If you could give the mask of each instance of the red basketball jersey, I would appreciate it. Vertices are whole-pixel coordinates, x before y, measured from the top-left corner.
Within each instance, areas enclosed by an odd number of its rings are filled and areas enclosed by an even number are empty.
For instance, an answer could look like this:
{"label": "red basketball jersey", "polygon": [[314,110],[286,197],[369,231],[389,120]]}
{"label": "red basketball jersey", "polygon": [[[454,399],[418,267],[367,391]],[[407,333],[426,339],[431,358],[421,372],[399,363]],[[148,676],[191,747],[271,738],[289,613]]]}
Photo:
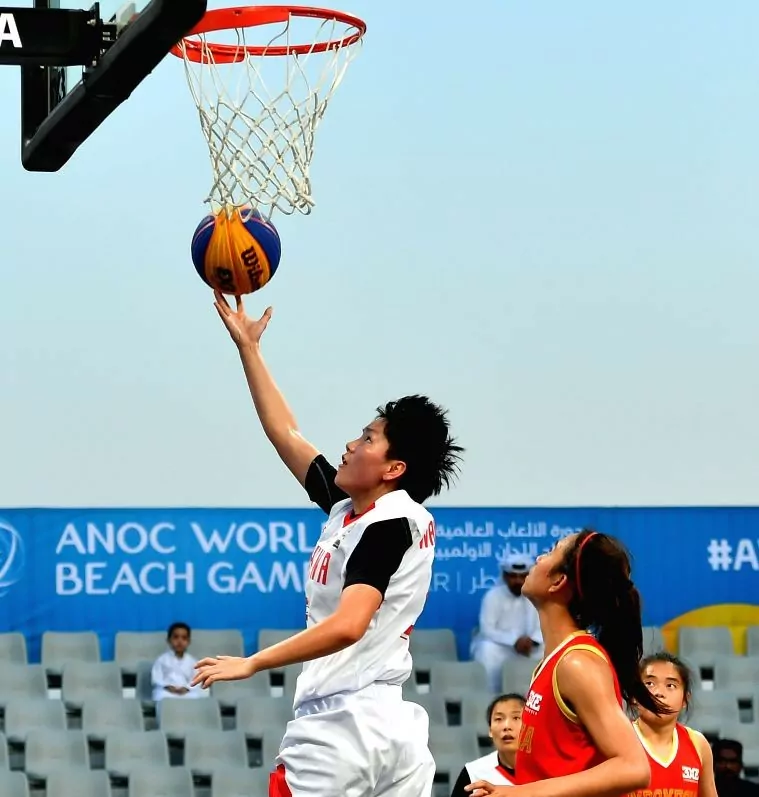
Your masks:
{"label": "red basketball jersey", "polygon": [[559,692],[556,673],[557,667],[566,654],[574,650],[583,650],[591,652],[609,663],[619,704],[623,703],[616,675],[605,651],[594,637],[586,632],[577,632],[569,637],[543,660],[534,673],[523,714],[515,771],[517,784],[525,784],[584,771],[601,763],[605,760],[594,745],[593,741],[572,710],[564,701]]}
{"label": "red basketball jersey", "polygon": [[636,725],[636,730],[648,755],[651,772],[651,780],[647,788],[632,792],[631,797],[667,797],[672,794],[681,797],[697,797],[702,764],[699,752],[690,730],[683,725],[677,724],[673,735],[672,750],[668,760],[661,760],[652,752]]}

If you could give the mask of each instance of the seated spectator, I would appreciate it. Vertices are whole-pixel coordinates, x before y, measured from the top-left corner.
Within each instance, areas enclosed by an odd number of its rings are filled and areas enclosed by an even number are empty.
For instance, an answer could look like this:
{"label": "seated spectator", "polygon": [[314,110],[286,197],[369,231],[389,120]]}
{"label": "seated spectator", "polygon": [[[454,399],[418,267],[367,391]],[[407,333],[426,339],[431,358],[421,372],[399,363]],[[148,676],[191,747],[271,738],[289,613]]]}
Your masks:
{"label": "seated spectator", "polygon": [[740,742],[729,739],[719,739],[712,744],[714,762],[715,780],[719,797],[759,797],[759,785],[740,777],[743,770],[743,746]]}
{"label": "seated spectator", "polygon": [[171,624],[167,634],[167,641],[170,649],[157,658],[152,668],[151,677],[153,689],[153,700],[157,702],[166,698],[197,698],[206,697],[207,693],[199,686],[191,687],[191,683],[196,673],[194,669],[197,660],[187,652],[191,641],[191,629],[187,624],[180,622]]}
{"label": "seated spectator", "polygon": [[465,787],[479,780],[484,780],[494,785],[514,785],[514,768],[518,744],[524,700],[523,696],[516,694],[505,694],[496,698],[488,707],[486,716],[489,727],[489,736],[494,741],[495,750],[485,756],[466,764],[454,786],[450,797],[472,797],[465,791]]}
{"label": "seated spectator", "polygon": [[527,574],[534,563],[531,557],[521,554],[511,554],[501,564],[503,584],[491,588],[484,596],[480,611],[478,635],[472,643],[471,656],[483,665],[487,673],[490,688],[494,694],[501,691],[503,666],[506,661],[521,656],[537,660],[542,657],[544,648],[537,610],[522,594],[522,588]]}

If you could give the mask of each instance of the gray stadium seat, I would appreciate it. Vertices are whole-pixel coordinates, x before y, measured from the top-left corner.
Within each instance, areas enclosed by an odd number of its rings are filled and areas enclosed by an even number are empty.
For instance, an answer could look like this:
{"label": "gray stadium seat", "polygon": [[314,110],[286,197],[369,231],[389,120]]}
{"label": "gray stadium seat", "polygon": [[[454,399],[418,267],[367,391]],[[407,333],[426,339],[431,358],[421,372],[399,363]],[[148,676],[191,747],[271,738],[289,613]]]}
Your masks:
{"label": "gray stadium seat", "polygon": [[251,696],[271,697],[271,691],[270,679],[268,672],[257,673],[257,674],[250,678],[239,681],[217,682],[211,686],[211,694],[219,703],[222,707],[226,708],[236,705],[239,700]]}
{"label": "gray stadium seat", "polygon": [[467,726],[475,727],[480,729],[480,734],[485,735],[488,728],[487,715],[487,708],[495,697],[489,692],[483,692],[479,693],[471,693],[464,696],[462,700],[461,711],[461,724]]}
{"label": "gray stadium seat", "polygon": [[428,715],[429,719],[430,725],[447,725],[447,713],[445,700],[443,696],[431,693],[419,694],[404,695],[404,699],[417,704],[424,708]]}
{"label": "gray stadium seat", "polygon": [[481,692],[488,691],[487,677],[484,667],[478,662],[468,661],[470,662],[437,662],[430,669],[430,692],[441,695],[448,700],[459,700],[466,694],[470,692]]}
{"label": "gray stadium seat", "polygon": [[135,770],[144,767],[168,767],[170,763],[167,740],[164,734],[160,731],[112,731],[106,736],[105,753],[105,769],[113,777],[127,777]]}
{"label": "gray stadium seat", "polygon": [[66,714],[64,705],[61,701],[44,698],[28,698],[20,697],[7,703],[5,713],[5,732],[9,740],[14,743],[23,742],[30,732],[40,729],[47,729],[55,731],[64,731],[66,727]]}
{"label": "gray stadium seat", "polygon": [[743,753],[743,763],[746,768],[759,769],[759,745],[754,745],[756,746],[748,747],[744,746]]}
{"label": "gray stadium seat", "polygon": [[733,693],[722,691],[710,691],[698,690],[693,695],[687,718],[687,724],[697,730],[710,735],[719,734],[723,725],[727,723],[740,722],[740,715],[737,696]]}
{"label": "gray stadium seat", "polygon": [[291,702],[285,698],[267,697],[247,697],[238,701],[236,712],[236,729],[250,738],[261,739],[265,736],[267,731],[274,727],[281,736],[280,732],[293,718],[293,708]]}
{"label": "gray stadium seat", "polygon": [[[4,733],[0,732],[0,772],[9,769],[9,764],[8,745],[6,737]],[[1,790],[0,794],[2,794]]]}
{"label": "gray stadium seat", "polygon": [[48,674],[60,675],[64,666],[69,663],[84,662],[100,662],[100,645],[98,636],[93,632],[45,632],[42,636],[42,647],[41,662]]}
{"label": "gray stadium seat", "polygon": [[136,682],[135,697],[144,704],[153,705],[152,669],[152,662],[140,662],[136,668]]}
{"label": "gray stadium seat", "polygon": [[112,732],[120,730],[127,731],[144,731],[144,722],[141,704],[138,700],[119,698],[90,698],[84,704],[82,714],[82,728],[89,739],[102,740]]}
{"label": "gray stadium seat", "polygon": [[754,693],[759,682],[759,658],[736,656],[724,656],[716,659],[714,673],[714,690],[721,690],[725,689],[741,693],[748,696]]}
{"label": "gray stadium seat", "polygon": [[754,625],[747,628],[747,655],[753,657],[759,657],[759,625]]}
{"label": "gray stadium seat", "polygon": [[740,742],[746,748],[759,748],[759,723],[755,722],[751,723],[739,723],[731,722],[723,724],[720,735],[723,738],[732,739]]}
{"label": "gray stadium seat", "polygon": [[215,772],[230,768],[247,767],[247,748],[245,735],[242,731],[221,730],[219,731],[204,731],[188,732],[185,741],[185,765],[190,768],[194,776],[210,776]]}
{"label": "gray stadium seat", "polygon": [[146,766],[135,770],[130,776],[129,783],[129,797],[193,797],[193,779],[189,769],[182,767],[150,767]]}
{"label": "gray stadium seat", "polygon": [[166,735],[169,740],[183,740],[190,730],[222,730],[222,722],[219,703],[214,698],[182,699],[167,699],[160,701],[160,728]]}
{"label": "gray stadium seat", "polygon": [[0,707],[5,708],[10,701],[23,699],[42,699],[47,697],[47,682],[45,672],[41,666],[37,665],[7,664],[2,667],[2,679],[0,679]]}
{"label": "gray stadium seat", "polygon": [[734,647],[731,632],[727,626],[715,626],[707,627],[683,626],[679,628],[678,637],[679,641],[678,648],[680,656],[687,660],[692,658],[710,655],[714,657],[734,653]]}
{"label": "gray stadium seat", "polygon": [[88,750],[84,734],[80,731],[74,730],[53,730],[38,729],[28,732],[25,749],[25,769],[30,778],[34,780],[44,780],[52,773],[60,769],[73,768],[89,768]]}
{"label": "gray stadium seat", "polygon": [[303,668],[303,664],[293,664],[287,666],[281,670],[275,671],[281,673],[284,678],[284,693],[286,697],[292,698],[294,695],[296,690],[298,677],[301,673]]}
{"label": "gray stadium seat", "polygon": [[111,797],[111,784],[107,773],[103,771],[82,771],[80,769],[51,772],[47,779],[45,791],[47,797]]}
{"label": "gray stadium seat", "polygon": [[273,770],[275,760],[278,754],[284,734],[286,728],[270,728],[267,732],[263,739],[262,746],[262,764],[263,768],[269,771]]}
{"label": "gray stadium seat", "polygon": [[478,738],[478,728],[464,725],[456,727],[431,726],[429,733],[429,748],[435,760],[442,760],[447,756],[458,756],[459,770],[466,762],[480,757]]}
{"label": "gray stadium seat", "polygon": [[260,629],[258,636],[258,650],[267,648],[284,640],[304,630],[302,627],[295,629],[287,629],[283,630],[277,629]]}
{"label": "gray stadium seat", "polygon": [[13,771],[0,771],[0,794],[4,797],[29,797],[29,787],[27,778],[24,773]]}
{"label": "gray stadium seat", "polygon": [[197,660],[206,657],[214,657],[219,655],[244,656],[244,643],[242,635],[239,630],[233,629],[216,630],[198,629],[193,629],[191,643],[191,653]]}
{"label": "gray stadium seat", "polygon": [[80,662],[75,664],[69,663],[63,665],[62,672],[62,681],[61,696],[65,704],[72,708],[80,709],[86,701],[95,698],[123,698],[122,679],[120,666],[113,662],[100,663]]}
{"label": "gray stadium seat", "polygon": [[167,650],[166,631],[157,632],[118,632],[115,637],[115,652],[114,659],[124,673],[132,676],[136,675],[140,662],[149,662],[151,666],[156,659]]}
{"label": "gray stadium seat", "polygon": [[409,638],[410,652],[414,660],[431,658],[440,661],[458,661],[458,656],[455,635],[451,629],[414,629]]}
{"label": "gray stadium seat", "polygon": [[656,626],[644,626],[642,630],[643,632],[643,655],[645,656],[665,650],[663,635],[660,627]]}
{"label": "gray stadium seat", "polygon": [[519,657],[505,662],[502,669],[502,689],[504,693],[515,693],[520,694],[526,697],[528,692],[534,670],[540,662],[522,657]]}
{"label": "gray stadium seat", "polygon": [[211,797],[267,797],[271,767],[267,765],[259,768],[228,768],[213,773]]}
{"label": "gray stadium seat", "polygon": [[0,634],[0,661],[3,665],[12,664],[26,665],[28,661],[26,639],[24,635],[16,632]]}
{"label": "gray stadium seat", "polygon": [[445,792],[446,796],[450,793],[454,784],[464,766],[470,759],[463,760],[459,754],[453,753],[435,755],[436,775],[448,777],[449,785]]}

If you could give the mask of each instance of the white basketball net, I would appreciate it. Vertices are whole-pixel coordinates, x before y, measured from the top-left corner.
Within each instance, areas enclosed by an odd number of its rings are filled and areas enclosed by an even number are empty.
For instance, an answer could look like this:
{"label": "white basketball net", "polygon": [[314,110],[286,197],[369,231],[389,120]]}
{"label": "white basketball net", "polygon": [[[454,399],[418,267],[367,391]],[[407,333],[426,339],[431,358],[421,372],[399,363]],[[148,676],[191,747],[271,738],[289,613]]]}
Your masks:
{"label": "white basketball net", "polygon": [[[206,41],[220,43],[217,32],[191,37],[202,46],[203,59],[200,63],[188,59],[185,42],[180,44],[190,91],[199,113],[202,130],[208,144],[214,182],[206,200],[214,210],[251,205],[270,218],[275,209],[285,214],[310,213],[314,203],[309,172],[313,155],[315,132],[333,95],[353,58],[359,52],[361,40],[349,46],[298,55],[270,56],[252,56],[246,53],[243,61],[236,63],[217,63]],[[319,29],[309,41],[339,40],[354,33],[356,29],[334,19],[312,21]],[[303,44],[302,38],[291,41],[292,16],[265,47]],[[232,42],[242,51],[261,28],[231,30]]]}

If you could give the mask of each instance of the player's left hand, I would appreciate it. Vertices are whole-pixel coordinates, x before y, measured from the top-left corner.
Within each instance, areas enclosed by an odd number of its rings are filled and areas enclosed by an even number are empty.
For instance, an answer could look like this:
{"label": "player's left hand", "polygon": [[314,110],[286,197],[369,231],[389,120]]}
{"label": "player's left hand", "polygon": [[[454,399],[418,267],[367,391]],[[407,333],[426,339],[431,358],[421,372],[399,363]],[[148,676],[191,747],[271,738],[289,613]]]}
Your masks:
{"label": "player's left hand", "polygon": [[487,781],[481,780],[473,783],[465,787],[465,791],[469,792],[472,797],[512,797],[514,791],[514,787],[497,787]]}
{"label": "player's left hand", "polygon": [[255,674],[255,666],[251,658],[227,656],[219,656],[215,658],[205,658],[197,662],[195,666],[197,673],[191,684],[193,687],[200,684],[205,690],[214,683],[220,681],[229,681],[246,679]]}

